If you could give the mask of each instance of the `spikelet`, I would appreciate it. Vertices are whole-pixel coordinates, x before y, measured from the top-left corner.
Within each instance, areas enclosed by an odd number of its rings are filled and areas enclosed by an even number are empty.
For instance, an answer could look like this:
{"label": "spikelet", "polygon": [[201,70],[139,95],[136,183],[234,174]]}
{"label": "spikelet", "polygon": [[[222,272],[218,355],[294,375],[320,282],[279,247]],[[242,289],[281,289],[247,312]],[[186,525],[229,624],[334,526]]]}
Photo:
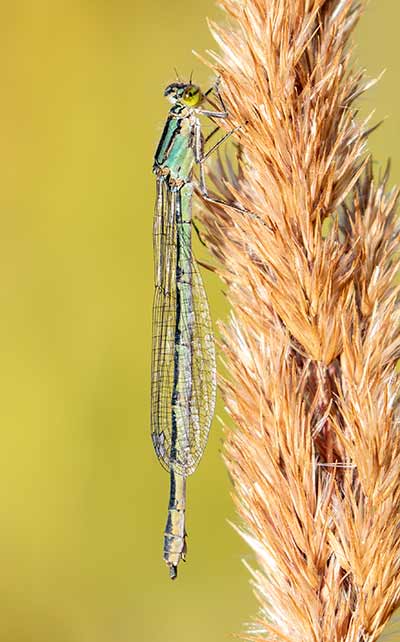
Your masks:
{"label": "spikelet", "polygon": [[394,276],[399,269],[399,231],[395,210],[398,192],[386,190],[388,175],[375,179],[366,149],[369,122],[357,122],[354,101],[367,86],[361,71],[351,69],[349,39],[363,9],[360,3],[350,0],[221,0],[229,23],[210,26],[221,53],[212,53],[211,66],[220,79],[230,118],[227,128],[240,125],[237,170],[219,158],[208,173],[217,196],[246,211],[204,202],[201,215],[208,245],[217,260],[217,270],[226,285],[233,315],[222,328],[222,349],[229,376],[221,381],[225,404],[237,427],[226,434],[225,459],[233,480],[238,511],[243,521],[242,534],[254,551],[259,570],[251,570],[261,612],[245,639],[287,642],[369,642],[376,640],[400,600],[400,486],[399,379],[395,364],[400,356],[399,289]]}

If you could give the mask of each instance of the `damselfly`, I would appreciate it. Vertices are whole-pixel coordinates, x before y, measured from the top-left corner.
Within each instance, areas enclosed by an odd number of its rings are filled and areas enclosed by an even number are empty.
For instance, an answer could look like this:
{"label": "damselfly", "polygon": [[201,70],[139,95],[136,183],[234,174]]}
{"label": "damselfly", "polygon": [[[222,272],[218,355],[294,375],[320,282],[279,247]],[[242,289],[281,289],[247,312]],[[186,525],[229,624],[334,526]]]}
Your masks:
{"label": "damselfly", "polygon": [[[186,549],[185,536],[186,478],[195,471],[205,447],[214,411],[216,390],[216,373],[214,340],[207,300],[201,277],[192,253],[192,218],[193,172],[195,164],[199,166],[199,181],[201,191],[206,194],[203,163],[207,156],[233,132],[228,132],[205,154],[200,122],[201,115],[214,119],[226,118],[227,114],[216,85],[204,95],[193,83],[174,82],[165,89],[165,96],[174,104],[171,108],[156,152],[153,170],[157,179],[157,193],[154,222],[155,290],[153,309],[153,335],[151,413],[152,438],[155,451],[161,463],[170,472],[170,491],[168,515],[164,536],[164,559],[169,568],[172,580],[176,577],[178,563],[185,558]],[[221,106],[221,112],[202,108],[209,93],[214,90]]]}

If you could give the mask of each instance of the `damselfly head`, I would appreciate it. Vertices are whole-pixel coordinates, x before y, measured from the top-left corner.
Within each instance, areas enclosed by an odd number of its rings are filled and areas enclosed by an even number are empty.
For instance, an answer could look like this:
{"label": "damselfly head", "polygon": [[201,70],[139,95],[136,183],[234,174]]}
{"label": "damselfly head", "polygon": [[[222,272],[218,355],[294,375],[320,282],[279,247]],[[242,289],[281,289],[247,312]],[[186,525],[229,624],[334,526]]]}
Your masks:
{"label": "damselfly head", "polygon": [[199,87],[190,83],[185,83],[175,82],[168,85],[164,92],[164,94],[172,104],[179,102],[189,107],[195,107],[201,103],[203,96]]}

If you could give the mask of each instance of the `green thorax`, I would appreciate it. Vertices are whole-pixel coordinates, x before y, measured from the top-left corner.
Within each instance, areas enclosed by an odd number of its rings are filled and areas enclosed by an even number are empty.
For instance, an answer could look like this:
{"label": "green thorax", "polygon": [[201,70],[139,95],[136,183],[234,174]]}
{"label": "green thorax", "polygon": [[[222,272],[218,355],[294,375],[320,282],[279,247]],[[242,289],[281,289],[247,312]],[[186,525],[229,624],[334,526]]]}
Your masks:
{"label": "green thorax", "polygon": [[188,108],[181,105],[174,105],[171,109],[155,155],[155,160],[153,171],[158,174],[162,170],[169,170],[168,173],[172,179],[185,182],[191,181],[191,176],[195,157],[193,148],[194,134],[194,124],[188,113]]}

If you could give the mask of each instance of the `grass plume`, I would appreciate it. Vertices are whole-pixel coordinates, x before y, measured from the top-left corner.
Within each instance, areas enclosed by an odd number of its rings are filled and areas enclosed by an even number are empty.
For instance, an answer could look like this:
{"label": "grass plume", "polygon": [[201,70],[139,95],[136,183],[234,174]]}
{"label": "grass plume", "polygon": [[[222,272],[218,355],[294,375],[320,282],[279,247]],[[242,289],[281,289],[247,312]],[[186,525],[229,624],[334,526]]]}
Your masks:
{"label": "grass plume", "polygon": [[215,204],[201,211],[208,244],[218,261],[217,271],[225,283],[233,312],[228,323],[221,325],[222,349],[229,376],[221,381],[225,404],[237,427],[226,434],[225,457],[234,485],[236,504],[243,522],[242,535],[255,552],[259,570],[251,570],[261,613],[245,638],[281,642],[371,642],[377,639],[400,600],[400,534],[399,525],[400,490],[399,375],[395,366],[400,355],[399,288],[394,277],[399,270],[399,231],[395,210],[398,192],[387,190],[388,173],[376,180],[366,149],[369,123],[357,121],[354,101],[367,86],[361,71],[352,67],[350,38],[363,9],[362,3],[351,0],[221,0],[228,22],[224,26],[210,25],[221,53],[212,53],[211,66],[220,79],[232,126],[239,125],[238,172],[219,159],[209,172],[217,195],[257,216]]}

